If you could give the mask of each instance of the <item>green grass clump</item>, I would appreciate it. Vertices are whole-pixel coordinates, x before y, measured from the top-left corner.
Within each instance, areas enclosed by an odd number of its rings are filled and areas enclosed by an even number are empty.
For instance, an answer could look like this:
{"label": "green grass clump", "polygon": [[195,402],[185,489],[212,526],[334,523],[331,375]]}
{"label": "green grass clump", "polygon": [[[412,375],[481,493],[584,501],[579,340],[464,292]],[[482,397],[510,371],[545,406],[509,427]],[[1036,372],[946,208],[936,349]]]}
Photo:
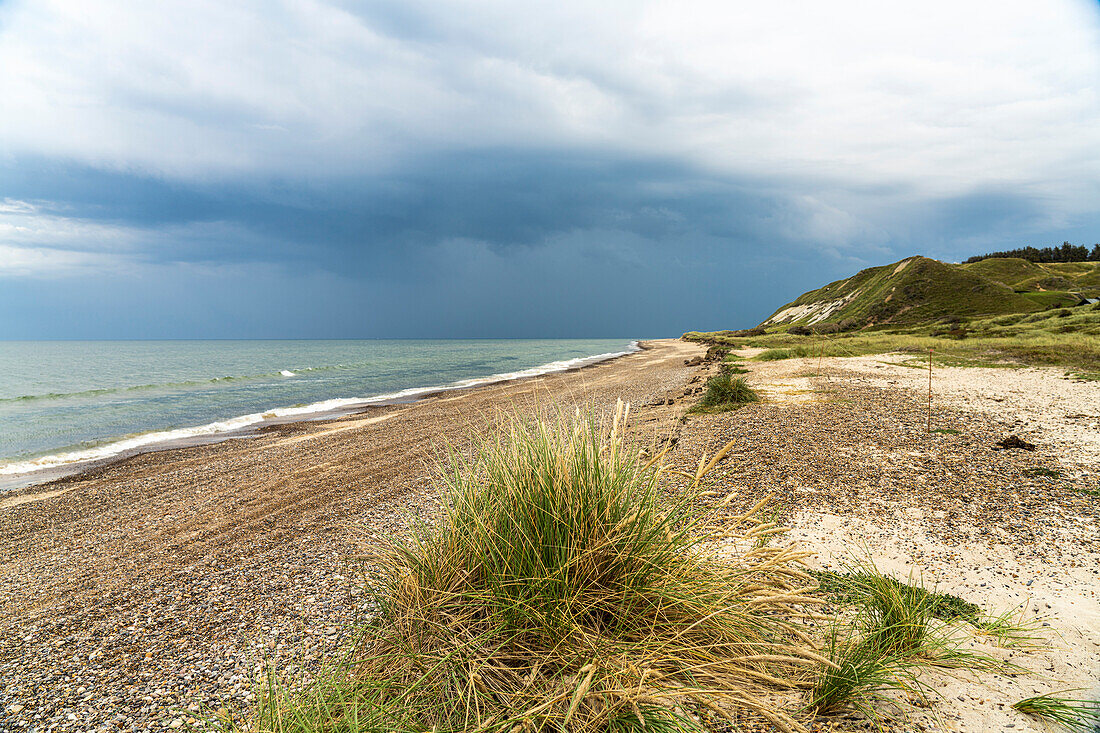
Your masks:
{"label": "green grass clump", "polygon": [[919,584],[907,583],[881,574],[870,561],[862,562],[843,575],[828,571],[811,571],[826,597],[841,605],[832,639],[827,648],[831,664],[821,666],[810,694],[808,708],[821,715],[853,709],[872,719],[878,719],[876,708],[888,691],[900,691],[919,698],[931,690],[919,681],[919,669],[925,666],[1016,674],[1024,672],[1023,668],[965,648],[958,632],[967,628],[982,628],[981,633],[1002,639],[1007,646],[1036,639],[1021,626],[1012,622],[1009,614],[997,617],[981,617],[979,607],[955,596],[929,591]]}
{"label": "green grass clump", "polygon": [[877,718],[876,704],[882,700],[884,693],[891,690],[919,694],[920,687],[910,665],[900,658],[884,653],[860,639],[847,638],[841,641],[835,634],[826,649],[831,663],[823,666],[810,691],[807,708],[817,715],[835,715],[852,709],[873,720]]}
{"label": "green grass clump", "polygon": [[872,563],[868,561],[843,575],[826,571],[813,573],[825,591],[859,609],[857,626],[864,631],[864,645],[881,656],[895,658],[913,655],[921,652],[928,637],[929,623],[934,617],[954,618],[962,606],[961,611],[977,613],[978,607],[952,596],[942,595],[879,573]]}
{"label": "green grass clump", "polygon": [[937,606],[936,594],[883,575],[869,562],[844,575],[825,571],[812,572],[824,593],[847,607],[850,620],[846,627],[839,621],[828,649],[832,664],[822,667],[810,693],[809,708],[818,714],[834,714],[851,708],[872,719],[877,719],[876,706],[890,689],[919,695],[922,688],[914,671],[943,646],[940,637],[931,636],[929,627]]}
{"label": "green grass clump", "polygon": [[978,634],[992,638],[1000,647],[1027,650],[1035,650],[1046,646],[1046,638],[1042,633],[1040,624],[1043,620],[1034,618],[1030,619],[1025,618],[1025,607],[1021,606],[1015,609],[1010,609],[999,614],[982,615],[970,621]]}
{"label": "green grass clump", "polygon": [[821,589],[828,597],[838,602],[859,602],[867,598],[887,599],[896,596],[916,604],[920,608],[928,607],[931,617],[944,621],[964,620],[968,621],[979,619],[980,607],[957,596],[928,590],[920,586],[915,586],[880,574],[874,570],[857,567],[853,571],[842,573],[812,570],[808,571],[818,582]]}
{"label": "green grass clump", "polygon": [[795,345],[790,347],[771,349],[767,349],[756,356],[755,359],[761,361],[773,361],[784,360],[794,358],[806,358],[815,357],[823,355],[827,356],[831,355],[828,348],[823,345],[815,347]]}
{"label": "green grass clump", "polygon": [[716,412],[736,409],[746,404],[759,401],[760,397],[748,384],[743,377],[735,377],[728,373],[722,373],[707,380],[706,390],[700,400],[690,411],[695,412]]}
{"label": "green grass clump", "polygon": [[1062,697],[1069,692],[1076,692],[1076,689],[1062,692],[1053,692],[1020,700],[1012,705],[1015,710],[1045,721],[1059,725],[1071,731],[1086,733],[1100,728],[1100,701]]}
{"label": "green grass clump", "polygon": [[[795,720],[761,696],[798,687],[821,658],[796,630],[811,598],[803,594],[813,582],[790,564],[803,555],[790,548],[760,548],[731,561],[712,558],[708,516],[691,497],[669,499],[659,488],[660,458],[645,460],[623,445],[620,414],[608,432],[583,419],[513,424],[504,434],[481,445],[471,459],[454,454],[440,476],[444,510],[440,522],[420,528],[412,539],[396,542],[373,558],[381,572],[375,590],[382,612],[339,673],[296,693],[273,692],[256,727],[262,731],[481,731],[501,733],[517,730],[576,732],[689,729],[688,710],[734,705],[754,710],[780,730],[798,730]],[[695,473],[694,486],[717,460]]]}
{"label": "green grass clump", "polygon": [[1025,476],[1035,478],[1035,477],[1052,478],[1056,479],[1061,477],[1061,473],[1059,470],[1044,468],[1046,467],[1035,467],[1033,468],[1026,469],[1022,472]]}

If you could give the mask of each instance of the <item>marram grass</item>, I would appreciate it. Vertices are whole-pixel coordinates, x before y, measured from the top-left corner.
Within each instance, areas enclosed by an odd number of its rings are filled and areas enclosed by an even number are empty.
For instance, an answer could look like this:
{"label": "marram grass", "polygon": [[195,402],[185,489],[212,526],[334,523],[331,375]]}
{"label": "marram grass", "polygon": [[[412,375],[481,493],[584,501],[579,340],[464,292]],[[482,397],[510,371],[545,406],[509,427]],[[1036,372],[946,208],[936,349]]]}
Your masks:
{"label": "marram grass", "polygon": [[[730,717],[734,709],[750,710],[780,731],[802,731],[808,715],[855,711],[877,721],[880,704],[897,702],[891,691],[919,697],[928,689],[917,678],[922,665],[996,671],[984,657],[960,651],[940,628],[929,630],[943,597],[880,575],[873,565],[859,565],[843,587],[819,589],[800,561],[809,553],[759,542],[760,537],[781,530],[760,515],[766,499],[742,516],[716,518],[698,491],[699,483],[732,447],[730,443],[691,474],[662,467],[663,452],[647,457],[622,437],[629,409],[621,404],[611,424],[601,428],[593,418],[515,421],[468,456],[452,452],[436,475],[443,500],[442,517],[372,555],[373,591],[381,612],[345,658],[304,684],[288,684],[271,673],[247,729],[263,733],[446,733],[462,731],[583,733],[705,730],[699,718]],[[670,495],[659,487],[664,472],[687,476],[692,490]],[[814,610],[845,597],[832,617]]]}
{"label": "marram grass", "polygon": [[[921,680],[920,670],[927,667],[1015,675],[1027,672],[1024,668],[967,647],[966,643],[976,632],[983,631],[987,618],[979,615],[981,609],[957,597],[926,589],[921,579],[910,575],[906,583],[882,573],[868,557],[849,566],[846,574],[818,570],[812,574],[821,582],[821,591],[838,606],[826,647],[832,665],[821,667],[809,696],[808,709],[818,714],[832,714],[851,709],[875,721],[881,717],[879,712],[892,691],[907,699],[924,699],[935,691]],[[1001,617],[1006,635],[1011,632],[1007,614]],[[1010,627],[1022,633],[1024,627]]]}
{"label": "marram grass", "polygon": [[1053,692],[1024,699],[1012,704],[1014,709],[1036,718],[1058,725],[1067,730],[1089,733],[1100,728],[1100,700],[1094,700],[1065,697],[1069,694],[1079,690],[1069,690],[1062,692]]}
{"label": "marram grass", "polygon": [[[764,696],[774,692],[791,693],[809,686],[812,669],[824,662],[799,626],[814,599],[805,592],[816,584],[797,567],[803,555],[792,548],[758,548],[731,561],[714,559],[708,519],[688,497],[671,500],[658,487],[662,463],[625,447],[622,432],[627,410],[621,406],[612,425],[603,430],[590,418],[513,423],[501,436],[482,444],[471,459],[453,453],[438,477],[445,496],[443,518],[380,552],[372,561],[383,569],[375,588],[382,611],[342,671],[300,694],[268,693],[255,725],[262,731],[562,731],[688,730],[695,727],[690,710],[726,715],[731,706],[751,709],[782,731],[799,731],[800,723]],[[739,524],[748,532],[755,523],[746,516]]]}
{"label": "marram grass", "polygon": [[922,688],[913,671],[914,665],[904,658],[896,656],[872,644],[838,623],[826,647],[832,665],[823,665],[810,691],[807,708],[818,715],[837,714],[853,709],[872,721],[879,718],[878,708],[888,690],[919,695]]}
{"label": "marram grass", "polygon": [[743,377],[733,377],[731,371],[723,370],[720,374],[710,378],[706,384],[706,389],[702,397],[690,411],[695,412],[716,412],[736,409],[746,404],[759,401],[759,394],[750,387]]}

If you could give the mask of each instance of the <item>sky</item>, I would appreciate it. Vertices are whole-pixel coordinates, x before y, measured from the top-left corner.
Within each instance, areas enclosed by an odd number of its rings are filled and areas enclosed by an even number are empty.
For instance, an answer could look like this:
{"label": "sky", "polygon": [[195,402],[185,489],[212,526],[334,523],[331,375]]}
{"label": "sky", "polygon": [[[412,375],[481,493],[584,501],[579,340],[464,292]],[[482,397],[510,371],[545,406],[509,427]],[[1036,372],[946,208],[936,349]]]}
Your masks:
{"label": "sky", "polygon": [[0,339],[99,338],[653,337],[754,325],[803,292],[865,268],[920,254],[952,262],[993,249],[1100,241],[1100,4],[1092,0],[927,0],[918,4],[865,0],[614,2],[348,1],[0,0]]}

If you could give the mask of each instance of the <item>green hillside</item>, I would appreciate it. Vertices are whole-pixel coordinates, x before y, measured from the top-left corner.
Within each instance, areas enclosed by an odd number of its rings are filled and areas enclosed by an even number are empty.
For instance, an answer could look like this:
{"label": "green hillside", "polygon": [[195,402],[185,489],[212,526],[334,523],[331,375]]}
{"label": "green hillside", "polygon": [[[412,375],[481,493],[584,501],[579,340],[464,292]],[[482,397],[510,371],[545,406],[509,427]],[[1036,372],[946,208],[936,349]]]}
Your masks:
{"label": "green hillside", "polygon": [[1100,262],[1038,264],[1015,258],[994,258],[963,265],[945,263],[919,256],[888,265],[866,269],[851,277],[806,293],[778,310],[760,325],[766,329],[834,323],[845,330],[884,325],[910,326],[1017,313],[1028,313],[1079,304],[1085,297],[1100,297]]}
{"label": "green hillside", "polygon": [[994,258],[959,266],[974,273],[1009,286],[1018,292],[1060,291],[1079,292],[1095,298],[1100,292],[1100,263],[1092,262],[1052,263],[1035,263],[1017,258]]}

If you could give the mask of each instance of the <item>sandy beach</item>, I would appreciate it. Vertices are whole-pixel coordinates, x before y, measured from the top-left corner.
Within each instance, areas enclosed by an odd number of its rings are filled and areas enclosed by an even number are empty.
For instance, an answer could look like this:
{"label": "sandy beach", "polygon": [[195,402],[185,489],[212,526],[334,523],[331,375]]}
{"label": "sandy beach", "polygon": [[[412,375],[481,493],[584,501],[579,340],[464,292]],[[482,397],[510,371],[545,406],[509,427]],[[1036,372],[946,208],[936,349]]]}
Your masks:
{"label": "sandy beach", "polygon": [[[0,496],[0,730],[155,730],[192,728],[206,709],[239,710],[251,700],[254,678],[268,659],[285,669],[309,667],[337,649],[350,624],[371,610],[362,592],[360,556],[375,538],[405,531],[418,517],[429,518],[436,508],[429,470],[445,440],[460,447],[506,414],[544,407],[610,409],[619,398],[631,402],[634,425],[643,434],[678,441],[668,460],[686,468],[732,439],[737,447],[709,479],[719,491],[737,493],[736,509],[774,493],[779,515],[793,527],[791,538],[819,552],[815,565],[836,568],[861,547],[886,571],[922,573],[927,582],[997,613],[1018,606],[1042,628],[1046,645],[1034,653],[1002,652],[1038,674],[1025,677],[936,677],[942,695],[908,721],[919,730],[1042,730],[1008,705],[1037,691],[1094,685],[1100,674],[1100,550],[1097,436],[1100,413],[1096,385],[1068,382],[1057,370],[937,369],[933,433],[926,432],[926,374],[888,357],[750,363],[749,382],[763,391],[766,401],[729,413],[682,417],[715,364],[685,365],[705,348],[669,339],[647,343],[647,350],[578,370],[430,397],[412,404],[379,407],[335,421],[278,425],[248,439],[140,455],[65,479]],[[1036,451],[994,450],[995,443],[1013,433],[1036,444]]]}
{"label": "sandy beach", "polygon": [[[403,531],[413,519],[434,510],[428,470],[448,441],[460,446],[503,415],[543,407],[613,407],[619,397],[640,406],[656,395],[680,396],[693,371],[682,363],[703,350],[697,345],[667,340],[646,351],[572,371],[434,396],[411,404],[380,407],[335,421],[294,423],[270,428],[256,437],[138,455],[79,475],[0,496],[0,730],[156,730],[187,725],[203,707],[236,709],[250,701],[254,677],[266,657],[283,664],[311,664],[337,650],[341,635],[366,607],[358,589],[362,565],[355,560],[372,537]],[[671,430],[677,409],[661,407],[637,418],[655,430]]]}
{"label": "sandy beach", "polygon": [[[985,731],[1047,730],[1043,725],[1009,708],[1013,702],[1037,694],[1080,687],[1080,696],[1100,697],[1100,457],[1095,450],[1100,420],[1100,392],[1093,383],[1074,382],[1058,369],[936,368],[933,377],[933,432],[927,433],[927,371],[909,366],[909,356],[880,356],[749,362],[749,381],[765,395],[765,402],[721,415],[689,418],[676,453],[685,468],[732,439],[738,445],[713,478],[717,490],[739,495],[733,506],[744,508],[774,492],[779,521],[793,528],[788,537],[817,553],[810,566],[840,571],[859,558],[871,559],[880,571],[967,599],[993,615],[1019,609],[1013,617],[1033,622],[1042,641],[1039,650],[1004,650],[978,636],[967,645],[1034,671],[1025,676],[926,673],[924,678],[937,692],[929,707],[910,714],[902,730]],[[1035,450],[996,450],[995,445],[1012,434],[1034,443]]]}

